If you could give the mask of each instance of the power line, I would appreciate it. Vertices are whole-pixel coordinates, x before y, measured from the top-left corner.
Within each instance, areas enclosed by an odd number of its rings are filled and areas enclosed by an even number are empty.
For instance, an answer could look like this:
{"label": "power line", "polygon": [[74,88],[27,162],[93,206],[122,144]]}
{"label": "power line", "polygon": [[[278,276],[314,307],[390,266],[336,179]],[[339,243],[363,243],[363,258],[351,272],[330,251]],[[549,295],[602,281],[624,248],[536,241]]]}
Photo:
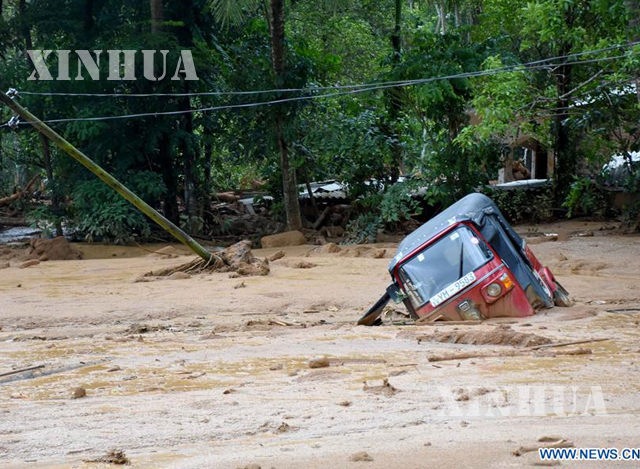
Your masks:
{"label": "power line", "polygon": [[[20,94],[27,95],[39,96],[82,97],[179,97],[202,96],[242,96],[263,94],[284,93],[315,92],[322,91],[355,89],[389,85],[400,86],[421,81],[419,80],[403,80],[401,81],[393,81],[369,83],[349,85],[339,85],[320,87],[275,89],[246,91],[218,91],[183,93],[81,93],[47,92],[20,91]],[[522,67],[540,65],[549,62],[605,52],[618,49],[625,49],[640,44],[640,40],[639,41],[616,45],[603,48],[574,53],[547,58],[525,63],[502,67],[494,70],[509,70],[515,67]]]}
{"label": "power line", "polygon": [[[208,107],[195,109],[153,112],[107,116],[50,119],[38,122],[47,123],[90,122],[132,118],[163,116],[244,108],[249,108],[293,102],[343,96],[391,88],[411,86],[445,80],[495,75],[508,72],[529,72],[533,70],[561,66],[566,64],[541,63],[549,59],[483,71],[468,72],[451,75],[403,81],[377,86],[371,86],[344,91],[307,96],[300,96],[266,101]],[[575,65],[607,61],[628,57],[632,54],[628,53],[622,55],[570,62]],[[17,125],[28,125],[30,122],[18,122]],[[0,128],[9,125],[4,123]],[[532,66],[528,64],[538,64]]]}

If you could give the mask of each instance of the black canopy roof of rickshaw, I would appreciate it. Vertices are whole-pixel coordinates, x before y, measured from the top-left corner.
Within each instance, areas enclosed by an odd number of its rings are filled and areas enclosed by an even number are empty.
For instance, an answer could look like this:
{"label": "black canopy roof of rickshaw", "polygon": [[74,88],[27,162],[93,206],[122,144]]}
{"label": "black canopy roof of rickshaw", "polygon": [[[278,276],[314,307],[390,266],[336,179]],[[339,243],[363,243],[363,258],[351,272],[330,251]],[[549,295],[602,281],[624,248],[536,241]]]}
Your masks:
{"label": "black canopy roof of rickshaw", "polygon": [[531,285],[538,295],[547,302],[552,301],[548,296],[533,274],[529,261],[524,252],[525,242],[513,229],[506,220],[494,202],[484,194],[474,193],[466,196],[449,207],[431,219],[406,237],[400,244],[394,257],[389,264],[389,271],[392,275],[397,264],[409,254],[452,225],[462,222],[471,222],[476,226],[484,238],[498,254],[516,277],[522,288],[526,290]]}
{"label": "black canopy roof of rickshaw", "polygon": [[486,215],[497,215],[501,216],[499,209],[491,199],[485,195],[478,193],[474,193],[468,195],[450,206],[439,214],[435,216],[407,236],[400,244],[397,250],[396,256],[391,260],[388,271],[392,272],[398,262],[412,252],[417,248],[427,242],[452,225],[460,222],[471,221],[480,228],[484,225]]}

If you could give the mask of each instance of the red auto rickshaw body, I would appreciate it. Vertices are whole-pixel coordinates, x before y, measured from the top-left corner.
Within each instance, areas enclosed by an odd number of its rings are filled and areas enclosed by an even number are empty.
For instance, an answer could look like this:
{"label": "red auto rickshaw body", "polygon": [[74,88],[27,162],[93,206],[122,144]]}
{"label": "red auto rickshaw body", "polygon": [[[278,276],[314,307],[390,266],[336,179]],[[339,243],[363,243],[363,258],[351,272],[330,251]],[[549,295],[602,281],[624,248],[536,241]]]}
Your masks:
{"label": "red auto rickshaw body", "polygon": [[[529,302],[525,293],[503,261],[471,223],[461,222],[452,225],[438,236],[428,241],[399,261],[394,268],[394,276],[398,285],[405,289],[405,285],[401,273],[402,266],[408,261],[427,249],[431,245],[455,230],[461,225],[467,226],[479,239],[483,241],[492,254],[492,258],[473,272],[476,280],[447,299],[441,304],[434,306],[429,302],[419,305],[410,302],[408,306],[421,321],[453,320],[458,321],[470,319],[477,319],[512,316],[524,317],[534,315],[534,310]],[[488,295],[487,290],[491,284],[500,286],[500,293],[494,296]]]}
{"label": "red auto rickshaw body", "polygon": [[396,254],[390,262],[388,269],[393,281],[384,294],[357,323],[364,325],[375,325],[381,322],[380,317],[388,301],[403,302],[416,321],[457,320],[479,320],[497,317],[524,317],[533,315],[538,308],[571,305],[568,294],[556,280],[548,268],[544,267],[534,255],[527,244],[508,223],[494,202],[484,194],[474,193],[466,196],[450,206],[411,233],[400,243]]}

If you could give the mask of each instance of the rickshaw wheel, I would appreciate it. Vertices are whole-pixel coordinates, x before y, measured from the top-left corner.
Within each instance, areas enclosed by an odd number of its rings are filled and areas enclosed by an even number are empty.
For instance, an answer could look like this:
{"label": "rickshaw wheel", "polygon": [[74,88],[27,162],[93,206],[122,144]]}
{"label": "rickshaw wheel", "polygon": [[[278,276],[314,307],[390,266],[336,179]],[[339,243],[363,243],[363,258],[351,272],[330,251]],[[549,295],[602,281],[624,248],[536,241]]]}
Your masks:
{"label": "rickshaw wheel", "polygon": [[553,294],[554,300],[555,305],[561,307],[569,307],[573,304],[566,289],[564,289],[560,283],[556,282],[556,289]]}

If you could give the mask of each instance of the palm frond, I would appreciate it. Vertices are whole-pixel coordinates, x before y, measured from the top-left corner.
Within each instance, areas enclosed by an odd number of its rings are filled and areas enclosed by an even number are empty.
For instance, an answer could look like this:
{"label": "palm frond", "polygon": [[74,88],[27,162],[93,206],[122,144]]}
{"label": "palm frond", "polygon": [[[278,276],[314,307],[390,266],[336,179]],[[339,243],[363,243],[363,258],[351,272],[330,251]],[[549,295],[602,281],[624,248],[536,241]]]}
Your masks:
{"label": "palm frond", "polygon": [[224,27],[227,27],[231,24],[241,22],[248,13],[256,8],[259,4],[259,0],[211,0],[211,6],[213,10],[215,19]]}

